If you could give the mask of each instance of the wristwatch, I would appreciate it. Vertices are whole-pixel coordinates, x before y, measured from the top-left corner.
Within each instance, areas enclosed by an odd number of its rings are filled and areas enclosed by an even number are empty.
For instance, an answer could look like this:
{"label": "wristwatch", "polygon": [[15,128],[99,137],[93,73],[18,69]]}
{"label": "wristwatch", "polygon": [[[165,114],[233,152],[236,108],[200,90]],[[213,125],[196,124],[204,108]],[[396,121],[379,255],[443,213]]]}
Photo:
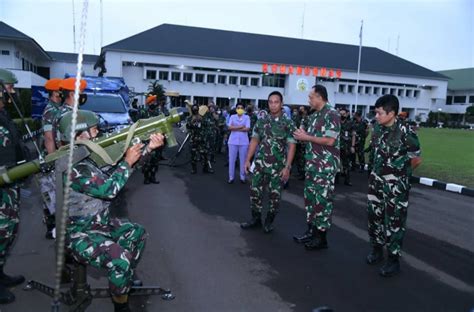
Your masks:
{"label": "wristwatch", "polygon": [[285,167],[286,169],[291,170],[291,165],[286,165]]}

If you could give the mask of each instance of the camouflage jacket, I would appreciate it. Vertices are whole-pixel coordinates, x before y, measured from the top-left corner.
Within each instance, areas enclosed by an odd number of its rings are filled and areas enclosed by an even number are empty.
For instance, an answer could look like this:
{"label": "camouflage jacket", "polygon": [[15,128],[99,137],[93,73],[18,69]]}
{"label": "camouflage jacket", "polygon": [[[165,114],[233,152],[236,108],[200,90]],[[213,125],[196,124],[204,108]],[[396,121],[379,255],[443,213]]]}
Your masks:
{"label": "camouflage jacket", "polygon": [[255,158],[255,163],[260,165],[264,168],[280,170],[285,166],[287,153],[286,152],[288,143],[296,144],[296,140],[293,137],[293,133],[296,129],[293,121],[284,115],[274,118],[269,113],[265,118],[259,119],[256,123],[252,133],[252,138],[256,138],[259,142],[259,149]]}
{"label": "camouflage jacket", "polygon": [[4,109],[0,109],[0,167],[4,166],[8,168],[9,167],[16,165],[17,162],[24,159],[23,150],[23,144],[21,140],[20,134],[15,124],[8,114]]}
{"label": "camouflage jacket", "polygon": [[208,112],[203,116],[202,117],[202,135],[205,140],[213,140],[211,139],[215,136],[217,125],[216,127],[216,122],[212,115],[212,113]]}
{"label": "camouflage jacket", "polygon": [[299,114],[293,114],[291,118],[296,128],[299,128],[300,127],[302,118],[301,117]]}
{"label": "camouflage jacket", "polygon": [[71,219],[80,218],[89,218],[93,216],[104,212],[109,206],[112,199],[116,197],[119,192],[123,187],[131,174],[132,170],[126,161],[122,161],[114,167],[110,174],[104,173],[91,160],[87,159],[74,165],[71,175],[71,184],[72,192],[70,198],[69,215]]}
{"label": "camouflage jacket", "polygon": [[353,120],[354,130],[356,133],[356,142],[358,142],[365,141],[368,131],[368,125],[366,121],[362,119],[361,120],[359,123],[357,120]]}
{"label": "camouflage jacket", "polygon": [[190,135],[191,141],[196,144],[197,143],[201,142],[203,139],[202,121],[202,117],[198,115],[192,115],[188,117],[187,118],[186,123],[186,127]]}
{"label": "camouflage jacket", "polygon": [[388,127],[379,125],[374,127],[371,139],[371,153],[373,153],[373,172],[380,176],[392,175],[399,177],[409,176],[411,173],[411,168],[410,159],[421,156],[419,140],[416,134],[413,130],[407,123],[397,120],[392,126]]}
{"label": "camouflage jacket", "polygon": [[340,148],[350,148],[352,144],[352,135],[354,131],[353,123],[349,118],[344,121],[341,120],[340,133]]}
{"label": "camouflage jacket", "polygon": [[311,135],[317,137],[325,137],[334,138],[335,142],[333,146],[322,145],[309,142],[306,146],[306,152],[305,157],[306,161],[306,169],[315,173],[324,174],[334,174],[340,165],[340,152],[339,148],[340,144],[339,140],[340,130],[340,116],[338,112],[327,103],[320,111],[315,111],[309,116],[308,125],[306,132]]}
{"label": "camouflage jacket", "polygon": [[53,136],[56,144],[56,148],[60,147],[60,142],[58,132],[58,126],[59,120],[62,115],[62,112],[64,109],[61,104],[57,104],[50,101],[45,108],[42,117],[42,127],[44,132],[52,131]]}
{"label": "camouflage jacket", "polygon": [[257,122],[258,118],[256,114],[255,113],[251,113],[249,116],[250,120],[250,133],[252,132],[254,127]]}

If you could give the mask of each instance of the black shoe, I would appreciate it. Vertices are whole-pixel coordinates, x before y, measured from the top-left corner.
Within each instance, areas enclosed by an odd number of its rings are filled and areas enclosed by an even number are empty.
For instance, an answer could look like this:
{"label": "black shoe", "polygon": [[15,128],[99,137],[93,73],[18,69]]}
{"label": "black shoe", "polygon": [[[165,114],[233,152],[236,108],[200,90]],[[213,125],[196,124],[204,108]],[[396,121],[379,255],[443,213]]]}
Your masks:
{"label": "black shoe", "polygon": [[228,184],[233,184],[234,182],[233,178],[232,180],[228,180]]}
{"label": "black shoe", "polygon": [[311,224],[308,224],[308,228],[306,232],[305,232],[301,235],[294,235],[293,238],[295,242],[300,243],[305,243],[309,242],[312,238],[313,234],[313,228]]}
{"label": "black shoe", "polygon": [[275,213],[270,213],[270,211],[267,215],[267,216],[264,223],[263,230],[264,233],[268,234],[272,232],[274,228],[273,227],[273,222],[275,217]]}
{"label": "black shoe", "polygon": [[45,234],[45,238],[50,240],[54,239],[53,232],[49,230],[47,230]]}
{"label": "black shoe", "polygon": [[306,250],[314,250],[327,249],[328,247],[327,241],[326,238],[326,231],[320,231],[315,228],[314,230],[313,228],[313,236],[311,240],[312,241],[310,241],[304,245]]}
{"label": "black shoe", "polygon": [[2,285],[0,285],[0,304],[7,304],[11,303],[15,301],[15,297],[13,293],[6,287]]}
{"label": "black shoe", "polygon": [[251,220],[248,221],[240,224],[240,227],[243,229],[250,229],[260,227],[262,226],[261,217],[261,213],[252,211],[252,216]]}
{"label": "black shoe", "polygon": [[367,264],[372,265],[376,264],[384,260],[383,249],[384,248],[380,245],[375,245],[377,246],[373,246],[371,253],[367,256],[366,260]]}
{"label": "black shoe", "polygon": [[395,275],[399,273],[400,272],[400,268],[399,257],[395,255],[389,255],[389,256],[386,262],[382,267],[379,272],[380,275],[384,277],[390,277]]}
{"label": "black shoe", "polygon": [[240,180],[241,184],[245,184],[248,182],[245,180]]}
{"label": "black shoe", "polygon": [[160,184],[160,181],[157,180],[153,178],[149,181],[153,184]]}
{"label": "black shoe", "polygon": [[114,307],[114,312],[131,312],[128,302],[124,303],[117,303],[113,301]]}
{"label": "black shoe", "polygon": [[21,275],[11,276],[4,274],[3,271],[2,272],[0,275],[0,285],[2,285],[8,288],[11,287],[13,287],[21,284],[25,282],[25,280],[24,276]]}
{"label": "black shoe", "polygon": [[144,179],[144,184],[146,185],[150,184],[150,180],[148,179]]}

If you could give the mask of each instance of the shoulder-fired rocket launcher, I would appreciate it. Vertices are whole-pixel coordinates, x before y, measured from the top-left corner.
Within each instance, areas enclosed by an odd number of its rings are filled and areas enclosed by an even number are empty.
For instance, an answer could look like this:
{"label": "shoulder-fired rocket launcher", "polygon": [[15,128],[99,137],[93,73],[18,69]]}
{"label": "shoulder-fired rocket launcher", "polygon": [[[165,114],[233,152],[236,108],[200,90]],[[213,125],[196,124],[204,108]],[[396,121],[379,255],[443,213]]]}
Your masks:
{"label": "shoulder-fired rocket launcher", "polygon": [[[180,121],[180,115],[176,109],[172,109],[168,117],[161,115],[147,119],[141,119],[129,127],[125,128],[118,132],[105,135],[93,140],[76,140],[76,145],[85,145],[91,153],[89,157],[101,168],[109,165],[113,165],[122,158],[125,152],[131,145],[148,140],[151,134],[158,133],[162,133],[166,138],[167,146],[172,147],[177,145],[176,139],[173,132],[173,124]],[[58,149],[57,151],[46,156],[42,165],[39,160],[27,162],[8,169],[0,168],[0,186],[17,181],[36,173],[40,172],[42,166],[53,166],[55,161],[69,152],[69,144]]]}

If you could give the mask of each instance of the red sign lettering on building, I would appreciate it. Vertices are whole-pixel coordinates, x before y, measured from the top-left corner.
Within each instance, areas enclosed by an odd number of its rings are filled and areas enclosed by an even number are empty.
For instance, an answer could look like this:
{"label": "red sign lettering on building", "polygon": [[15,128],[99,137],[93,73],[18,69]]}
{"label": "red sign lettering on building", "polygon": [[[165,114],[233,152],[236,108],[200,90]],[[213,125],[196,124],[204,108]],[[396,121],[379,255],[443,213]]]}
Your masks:
{"label": "red sign lettering on building", "polygon": [[318,76],[319,68],[318,67],[314,67],[312,71],[313,71],[313,76],[316,76],[314,77]]}
{"label": "red sign lettering on building", "polygon": [[302,75],[302,67],[301,66],[297,66],[297,67],[296,71],[297,75]]}
{"label": "red sign lettering on building", "polygon": [[342,75],[342,71],[339,69],[337,69],[336,72],[336,76],[339,80],[340,79]]}
{"label": "red sign lettering on building", "polygon": [[286,65],[280,65],[280,69],[279,67],[280,71],[280,74],[286,74]]}
{"label": "red sign lettering on building", "polygon": [[323,67],[322,69],[321,67],[321,76],[325,77],[327,74],[327,68]]}
{"label": "red sign lettering on building", "polygon": [[334,77],[334,70],[331,68],[329,71],[329,77],[332,78]]}
{"label": "red sign lettering on building", "polygon": [[262,71],[263,73],[267,73],[268,71],[268,64],[263,64],[262,67]]}
{"label": "red sign lettering on building", "polygon": [[272,73],[276,73],[278,69],[278,66],[275,64],[274,63],[271,67],[271,69]]}
{"label": "red sign lettering on building", "polygon": [[288,74],[294,74],[294,68],[291,64],[288,68]]}
{"label": "red sign lettering on building", "polygon": [[305,67],[304,69],[304,73],[306,76],[310,75],[311,69],[310,71],[310,67]]}

